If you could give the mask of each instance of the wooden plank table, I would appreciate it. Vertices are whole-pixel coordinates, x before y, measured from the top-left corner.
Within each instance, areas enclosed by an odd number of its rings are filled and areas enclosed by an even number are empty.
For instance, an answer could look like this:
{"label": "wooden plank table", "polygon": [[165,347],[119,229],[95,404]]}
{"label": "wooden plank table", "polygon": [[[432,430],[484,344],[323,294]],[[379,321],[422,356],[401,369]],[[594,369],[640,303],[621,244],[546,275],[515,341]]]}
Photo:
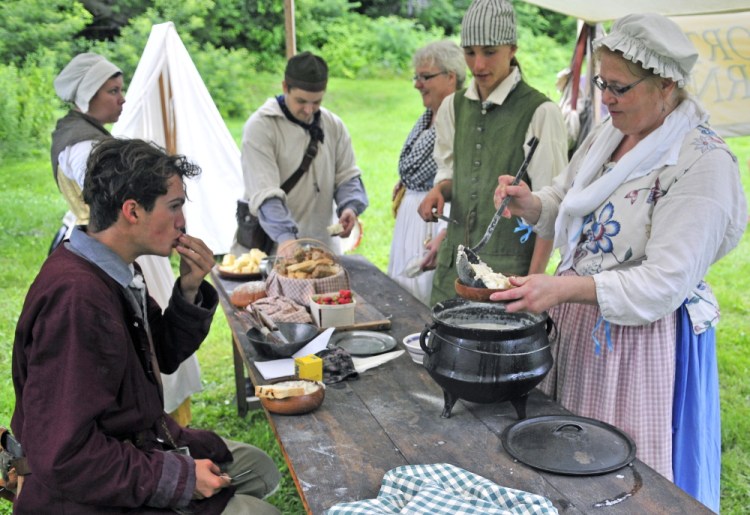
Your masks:
{"label": "wooden plank table", "polygon": [[[510,403],[480,404],[458,401],[449,419],[442,419],[443,392],[422,366],[415,364],[406,352],[397,359],[361,374],[358,379],[327,386],[324,404],[317,410],[303,416],[284,416],[267,413],[307,512],[317,514],[338,503],[376,497],[384,474],[394,467],[411,464],[449,463],[478,474],[500,485],[532,492],[550,498],[561,513],[647,514],[710,514],[708,509],[640,461],[617,471],[597,476],[577,477],[540,472],[514,460],[503,448],[501,438],[503,430],[518,420]],[[341,263],[349,270],[353,290],[364,292],[368,301],[391,320],[390,334],[403,346],[400,339],[409,334],[421,331],[431,318],[430,310],[361,256],[344,256]],[[224,280],[211,273],[232,331],[239,413],[246,412],[244,367],[255,385],[266,383],[253,364],[255,353],[228,299],[229,292],[239,283]],[[527,412],[529,417],[568,412],[535,389],[529,397]]]}

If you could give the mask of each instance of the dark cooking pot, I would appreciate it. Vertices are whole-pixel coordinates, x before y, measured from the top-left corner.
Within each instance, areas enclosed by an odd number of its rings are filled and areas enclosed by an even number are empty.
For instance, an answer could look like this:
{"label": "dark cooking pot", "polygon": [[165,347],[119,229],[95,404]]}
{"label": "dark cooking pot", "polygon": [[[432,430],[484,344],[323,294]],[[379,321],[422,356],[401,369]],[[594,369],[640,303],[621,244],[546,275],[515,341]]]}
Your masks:
{"label": "dark cooking pot", "polygon": [[547,314],[517,313],[506,313],[504,303],[475,302],[457,298],[443,301],[432,308],[432,323],[424,328],[420,336],[420,345],[425,352],[424,365],[431,376],[444,391],[445,404],[442,416],[448,419],[455,403],[459,398],[478,403],[489,403],[511,401],[520,419],[526,418],[526,400],[529,392],[542,381],[553,365],[548,336],[553,324]]}

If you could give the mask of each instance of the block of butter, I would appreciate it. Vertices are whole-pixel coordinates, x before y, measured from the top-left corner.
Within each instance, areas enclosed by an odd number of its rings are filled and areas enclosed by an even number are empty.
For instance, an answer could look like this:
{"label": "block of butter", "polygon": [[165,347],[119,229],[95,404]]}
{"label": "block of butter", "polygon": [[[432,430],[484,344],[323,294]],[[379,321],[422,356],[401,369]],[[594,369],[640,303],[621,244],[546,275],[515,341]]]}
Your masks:
{"label": "block of butter", "polygon": [[323,381],[323,362],[321,358],[313,354],[294,359],[295,365],[295,375],[300,379],[308,379],[314,381]]}

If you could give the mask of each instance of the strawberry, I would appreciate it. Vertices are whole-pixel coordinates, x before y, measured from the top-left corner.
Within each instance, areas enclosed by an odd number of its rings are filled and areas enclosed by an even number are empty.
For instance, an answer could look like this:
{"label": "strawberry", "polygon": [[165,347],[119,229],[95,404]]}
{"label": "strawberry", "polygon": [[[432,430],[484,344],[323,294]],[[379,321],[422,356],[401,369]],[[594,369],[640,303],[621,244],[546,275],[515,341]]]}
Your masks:
{"label": "strawberry", "polygon": [[339,295],[341,297],[351,298],[352,295],[351,290],[345,289],[343,289],[338,291]]}

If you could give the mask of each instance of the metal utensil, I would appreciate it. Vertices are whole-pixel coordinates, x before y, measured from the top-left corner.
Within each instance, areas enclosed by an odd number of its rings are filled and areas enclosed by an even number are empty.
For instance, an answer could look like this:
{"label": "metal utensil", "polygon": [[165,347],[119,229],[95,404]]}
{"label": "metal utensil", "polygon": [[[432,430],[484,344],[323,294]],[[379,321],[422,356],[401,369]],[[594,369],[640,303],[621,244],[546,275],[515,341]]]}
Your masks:
{"label": "metal utensil", "polygon": [[458,224],[458,221],[441,214],[437,214],[437,208],[433,206],[432,212],[432,216],[435,218],[445,221],[449,223]]}
{"label": "metal utensil", "polygon": [[282,343],[289,343],[287,338],[284,335],[279,329],[275,322],[265,313],[259,309],[255,311],[263,324],[271,333],[273,337]]}
{"label": "metal utensil", "polygon": [[[480,287],[485,287],[483,282],[475,277],[474,271],[471,265],[480,263],[480,259],[478,253],[485,245],[489,240],[497,224],[511,199],[511,196],[506,196],[494,215],[481,240],[474,246],[470,248],[466,247],[459,248],[457,254],[457,271],[460,281],[467,286]],[[529,150],[514,178],[511,185],[517,185],[522,179],[534,154],[539,142],[538,138],[533,137],[527,142]]]}
{"label": "metal utensil", "polygon": [[[279,344],[288,343],[288,341],[284,335],[278,330],[278,328],[272,320],[260,310],[249,305],[245,308],[245,312],[249,315],[244,318],[259,332],[260,332],[267,341],[277,343]],[[268,325],[269,321],[272,326],[272,328]]]}
{"label": "metal utensil", "polygon": [[234,483],[237,480],[253,471],[253,469],[251,468],[230,477],[226,472],[221,474],[224,477],[228,478],[230,482]]}

